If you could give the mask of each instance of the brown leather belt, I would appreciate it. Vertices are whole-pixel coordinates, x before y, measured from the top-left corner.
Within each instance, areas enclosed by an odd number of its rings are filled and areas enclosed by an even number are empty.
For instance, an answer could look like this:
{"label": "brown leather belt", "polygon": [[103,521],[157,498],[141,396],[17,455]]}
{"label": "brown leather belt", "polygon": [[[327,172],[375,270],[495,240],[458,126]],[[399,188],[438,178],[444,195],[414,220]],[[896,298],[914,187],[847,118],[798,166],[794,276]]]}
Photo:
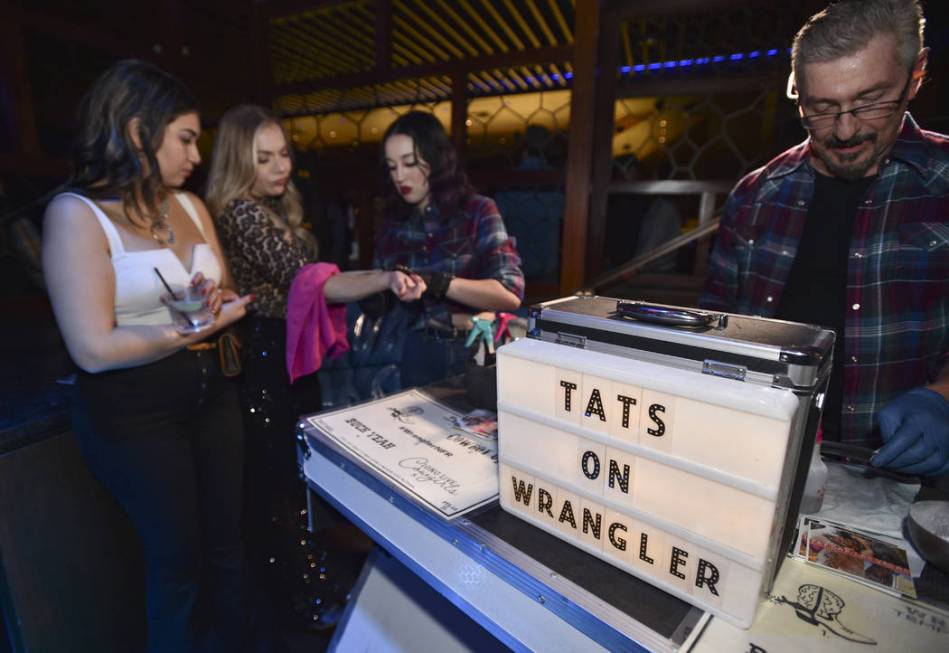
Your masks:
{"label": "brown leather belt", "polygon": [[218,345],[216,341],[206,341],[187,345],[186,349],[189,351],[204,351],[216,349]]}

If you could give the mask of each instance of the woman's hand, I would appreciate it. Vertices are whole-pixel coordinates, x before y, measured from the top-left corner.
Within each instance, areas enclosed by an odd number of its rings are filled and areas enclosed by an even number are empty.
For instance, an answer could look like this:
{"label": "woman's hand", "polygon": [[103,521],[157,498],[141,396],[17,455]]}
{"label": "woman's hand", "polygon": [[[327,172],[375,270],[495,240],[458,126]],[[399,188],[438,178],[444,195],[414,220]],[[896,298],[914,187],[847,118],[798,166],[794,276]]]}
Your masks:
{"label": "woman's hand", "polygon": [[425,291],[427,287],[425,283],[419,275],[414,273],[408,274],[398,270],[387,272],[388,278],[388,287],[400,300],[406,302],[417,301]]}
{"label": "woman's hand", "polygon": [[[202,295],[207,298],[208,307],[215,317],[214,331],[226,328],[246,315],[246,306],[256,299],[255,295],[251,294],[242,297],[232,290],[224,288],[219,288],[213,279],[206,278],[201,272],[196,272],[191,281],[191,286],[200,289]],[[199,339],[205,338],[207,334],[200,334]]]}
{"label": "woman's hand", "polygon": [[[206,278],[200,270],[192,278],[190,284],[192,288],[199,289],[201,293],[206,299],[208,307],[215,316],[220,312],[223,300],[222,295],[222,289],[218,288],[216,282],[212,279]],[[232,291],[231,295],[237,296]]]}
{"label": "woman's hand", "polygon": [[223,289],[217,293],[219,302],[218,310],[215,313],[216,318],[215,325],[216,329],[223,329],[244,317],[246,313],[246,308],[249,303],[253,302],[256,298],[255,294],[250,294],[243,296],[238,296],[234,291],[227,289]]}

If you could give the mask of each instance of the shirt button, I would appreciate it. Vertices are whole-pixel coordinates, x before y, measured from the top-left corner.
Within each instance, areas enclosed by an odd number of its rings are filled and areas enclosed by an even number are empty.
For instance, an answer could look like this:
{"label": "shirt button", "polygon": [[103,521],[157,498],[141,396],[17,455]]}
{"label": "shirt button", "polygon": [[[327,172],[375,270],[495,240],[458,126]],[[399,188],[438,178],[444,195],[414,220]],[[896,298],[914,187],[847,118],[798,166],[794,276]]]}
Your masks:
{"label": "shirt button", "polygon": [[858,303],[854,303],[852,306],[852,310],[856,311],[860,309],[860,304]]}
{"label": "shirt button", "polygon": [[773,302],[773,297],[771,296],[767,296],[766,299],[767,302]]}
{"label": "shirt button", "polygon": [[850,358],[853,363],[857,363],[858,362],[858,358],[855,356],[851,356]]}
{"label": "shirt button", "polygon": [[848,413],[854,413],[855,411],[855,407],[852,405],[848,405],[847,404],[846,409]]}

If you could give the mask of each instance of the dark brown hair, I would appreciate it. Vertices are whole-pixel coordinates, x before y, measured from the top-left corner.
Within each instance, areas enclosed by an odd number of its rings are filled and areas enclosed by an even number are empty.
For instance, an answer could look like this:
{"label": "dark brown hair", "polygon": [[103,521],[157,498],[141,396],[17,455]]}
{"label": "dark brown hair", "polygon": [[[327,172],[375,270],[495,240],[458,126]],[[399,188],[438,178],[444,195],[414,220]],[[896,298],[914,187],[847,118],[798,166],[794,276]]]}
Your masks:
{"label": "dark brown hair", "polygon": [[[447,218],[462,210],[474,192],[460,163],[453,145],[443,127],[436,117],[430,113],[419,111],[411,111],[398,118],[386,131],[383,140],[383,166],[386,171],[384,151],[385,144],[391,136],[406,135],[412,139],[416,155],[430,165],[430,171],[428,181],[433,202],[443,216]],[[389,208],[396,217],[406,217],[412,207],[396,194],[393,184],[388,179]]]}
{"label": "dark brown hair", "polygon": [[[140,200],[147,215],[158,216],[158,197],[162,184],[156,153],[162,143],[167,126],[179,116],[198,110],[195,98],[178,79],[145,61],[129,59],[112,64],[89,88],[80,105],[78,115],[78,132],[74,150],[72,174],[68,185],[94,198],[121,198],[127,215],[132,215]],[[133,142],[128,131],[129,121],[138,118],[140,147]]]}

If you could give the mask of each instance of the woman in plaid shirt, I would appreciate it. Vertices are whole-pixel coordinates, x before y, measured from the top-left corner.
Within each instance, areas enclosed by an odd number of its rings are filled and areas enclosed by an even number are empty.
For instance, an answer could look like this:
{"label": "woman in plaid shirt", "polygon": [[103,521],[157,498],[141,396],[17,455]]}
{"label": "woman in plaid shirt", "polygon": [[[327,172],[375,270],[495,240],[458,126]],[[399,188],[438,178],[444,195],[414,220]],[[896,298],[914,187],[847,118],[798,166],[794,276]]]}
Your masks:
{"label": "woman in plaid shirt", "polygon": [[449,139],[440,122],[432,114],[413,111],[402,116],[391,125],[384,137],[384,161],[392,183],[389,216],[376,244],[374,266],[385,269],[406,268],[421,276],[427,285],[421,307],[406,338],[403,350],[402,383],[404,387],[423,385],[462,372],[470,353],[464,344],[471,316],[483,311],[513,311],[519,307],[524,294],[524,279],[518,254],[493,200],[474,193]]}

